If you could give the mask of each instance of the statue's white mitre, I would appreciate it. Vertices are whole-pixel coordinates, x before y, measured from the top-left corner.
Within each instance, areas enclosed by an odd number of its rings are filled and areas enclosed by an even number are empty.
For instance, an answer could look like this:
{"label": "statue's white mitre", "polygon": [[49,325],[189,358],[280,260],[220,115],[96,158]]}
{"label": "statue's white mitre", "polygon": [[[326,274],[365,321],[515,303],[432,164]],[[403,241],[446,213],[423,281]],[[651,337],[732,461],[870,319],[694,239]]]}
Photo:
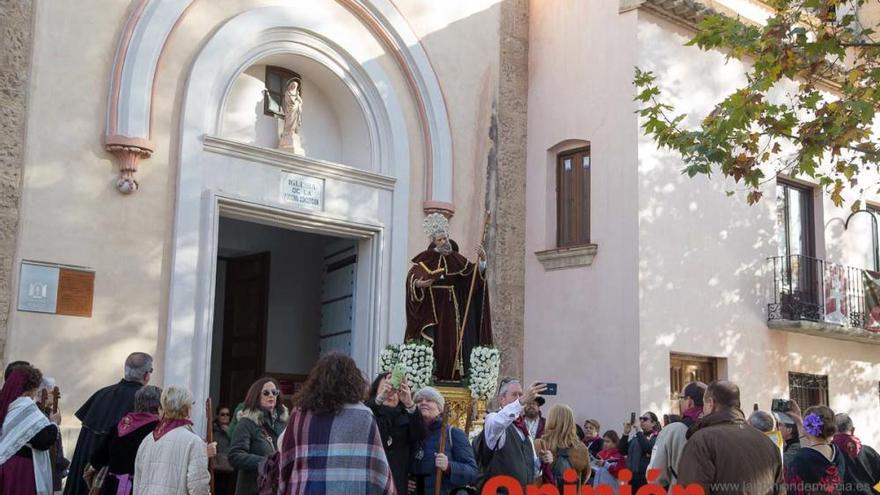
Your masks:
{"label": "statue's white mitre", "polygon": [[439,213],[432,213],[427,215],[423,222],[423,228],[426,235],[427,236],[432,239],[437,235],[441,233],[448,236],[449,222],[446,217]]}

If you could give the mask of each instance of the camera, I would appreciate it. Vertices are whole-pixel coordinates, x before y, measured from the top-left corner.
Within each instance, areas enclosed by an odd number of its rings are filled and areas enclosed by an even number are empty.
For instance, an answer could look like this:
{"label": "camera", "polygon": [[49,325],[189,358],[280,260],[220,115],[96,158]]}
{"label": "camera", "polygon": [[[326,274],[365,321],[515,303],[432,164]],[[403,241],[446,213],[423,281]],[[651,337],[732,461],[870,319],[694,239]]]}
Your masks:
{"label": "camera", "polygon": [[776,412],[787,412],[791,411],[792,401],[779,398],[773,398],[771,405],[771,411]]}

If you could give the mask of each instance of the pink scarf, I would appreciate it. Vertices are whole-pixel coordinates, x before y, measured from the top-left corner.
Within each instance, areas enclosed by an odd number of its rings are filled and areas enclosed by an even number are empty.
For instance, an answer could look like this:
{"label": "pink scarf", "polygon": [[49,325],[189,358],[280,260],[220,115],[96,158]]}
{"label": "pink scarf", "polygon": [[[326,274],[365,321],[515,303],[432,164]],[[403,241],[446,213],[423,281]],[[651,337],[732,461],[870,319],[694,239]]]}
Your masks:
{"label": "pink scarf", "polygon": [[117,429],[118,437],[121,438],[145,425],[160,420],[157,414],[146,412],[132,412],[123,417],[117,425]]}
{"label": "pink scarf", "polygon": [[190,426],[194,423],[188,419],[172,419],[170,420],[162,420],[153,432],[154,441],[158,441],[163,436],[176,428],[184,426]]}
{"label": "pink scarf", "polygon": [[694,421],[698,420],[702,414],[703,410],[702,406],[694,406],[684,411],[683,416],[690,419]]}

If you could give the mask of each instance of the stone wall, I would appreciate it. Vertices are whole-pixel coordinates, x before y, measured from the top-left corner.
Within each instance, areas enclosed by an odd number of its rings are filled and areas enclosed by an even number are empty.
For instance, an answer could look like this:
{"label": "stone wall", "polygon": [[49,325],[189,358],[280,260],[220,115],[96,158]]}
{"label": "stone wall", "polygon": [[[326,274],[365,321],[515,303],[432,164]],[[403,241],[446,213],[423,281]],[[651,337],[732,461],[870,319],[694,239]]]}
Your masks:
{"label": "stone wall", "polygon": [[4,365],[4,353],[7,336],[7,327],[14,288],[12,284],[16,243],[18,227],[27,116],[27,97],[30,72],[34,25],[34,3],[30,0],[0,0],[0,365]]}
{"label": "stone wall", "polygon": [[505,0],[501,6],[500,33],[500,66],[497,96],[490,125],[490,137],[494,144],[488,158],[486,205],[492,215],[487,248],[490,255],[490,272],[494,279],[490,285],[493,308],[493,328],[495,344],[502,352],[502,375],[522,376],[523,366],[525,227],[525,202],[528,68],[529,0]]}

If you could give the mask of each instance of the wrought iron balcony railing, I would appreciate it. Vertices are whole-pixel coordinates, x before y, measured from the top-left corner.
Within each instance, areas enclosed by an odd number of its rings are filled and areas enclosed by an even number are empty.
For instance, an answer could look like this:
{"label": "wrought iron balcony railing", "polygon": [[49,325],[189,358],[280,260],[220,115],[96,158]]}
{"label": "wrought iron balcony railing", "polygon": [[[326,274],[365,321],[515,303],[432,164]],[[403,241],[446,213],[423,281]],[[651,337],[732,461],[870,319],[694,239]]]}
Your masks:
{"label": "wrought iron balcony railing", "polygon": [[768,320],[807,321],[843,327],[851,327],[880,333],[880,274],[858,268],[829,263],[819,259],[799,255],[770,257],[774,275],[773,291],[768,308]]}

